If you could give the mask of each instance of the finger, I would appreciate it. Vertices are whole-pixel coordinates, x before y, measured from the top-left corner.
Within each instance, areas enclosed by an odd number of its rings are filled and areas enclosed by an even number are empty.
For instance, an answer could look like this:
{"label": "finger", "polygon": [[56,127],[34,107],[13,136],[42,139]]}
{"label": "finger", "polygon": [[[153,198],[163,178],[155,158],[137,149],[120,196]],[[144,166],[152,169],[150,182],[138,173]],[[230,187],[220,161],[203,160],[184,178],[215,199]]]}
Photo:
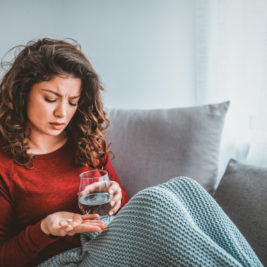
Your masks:
{"label": "finger", "polygon": [[64,220],[62,221],[60,221],[59,224],[60,227],[64,227],[68,225],[68,222]]}
{"label": "finger", "polygon": [[117,183],[114,181],[110,181],[110,185],[109,186],[108,191],[110,194],[114,194],[115,192],[119,190],[119,186],[118,183]]}
{"label": "finger", "polygon": [[62,236],[62,237],[67,235],[67,233],[73,230],[73,227],[70,225],[63,225],[65,226],[61,226],[60,228],[55,229],[50,233],[56,236]]}
{"label": "finger", "polygon": [[[73,221],[68,221],[67,224],[73,228],[74,228],[78,225],[82,223],[83,220],[82,219],[80,214],[79,218],[77,217],[72,220]],[[66,228],[69,229],[71,228]]]}
{"label": "finger", "polygon": [[90,219],[96,219],[100,217],[99,214],[85,214],[81,216],[83,220]]}
{"label": "finger", "polygon": [[111,200],[109,202],[110,206],[113,207],[114,207],[116,203],[120,202],[122,198],[122,195],[120,191],[114,195],[113,196]]}
{"label": "finger", "polygon": [[106,229],[106,225],[100,224],[93,224],[90,223],[86,224],[81,224],[77,226],[73,229],[73,232],[77,233],[90,232],[100,232]]}
{"label": "finger", "polygon": [[81,223],[84,224],[88,224],[91,223],[89,224],[101,225],[105,225],[105,222],[96,220],[85,220]]}
{"label": "finger", "polygon": [[106,229],[106,225],[105,222],[101,221],[91,220],[84,220],[82,223],[76,226],[71,230],[66,232],[65,234],[69,235],[67,236],[72,236],[79,233],[86,232],[100,232]]}
{"label": "finger", "polygon": [[72,225],[69,223],[65,221],[60,221],[62,222],[59,222],[60,229],[58,230],[61,231],[63,230],[64,232],[68,232],[73,230],[73,225]]}
{"label": "finger", "polygon": [[80,193],[81,196],[88,194],[94,191],[95,189],[95,188],[94,184],[89,184],[91,185],[87,185]]}
{"label": "finger", "polygon": [[98,220],[84,220],[82,224],[89,225],[96,225],[100,226],[104,228],[106,227],[106,223],[104,221]]}
{"label": "finger", "polygon": [[62,228],[65,232],[69,232],[73,230],[73,226],[69,224],[70,225],[66,225],[63,227]]}
{"label": "finger", "polygon": [[86,227],[82,226],[84,227],[74,228],[76,229],[72,231],[67,233],[68,236],[72,236],[76,234],[79,234],[89,232],[101,232],[106,229],[102,229],[99,227],[92,227],[94,226],[88,227]]}
{"label": "finger", "polygon": [[121,201],[120,201],[118,202],[117,202],[113,208],[109,211],[109,216],[113,216],[111,215],[116,214],[119,209],[121,205]]}
{"label": "finger", "polygon": [[81,222],[82,220],[82,215],[80,214],[74,214],[72,218],[66,220],[69,222]]}
{"label": "finger", "polygon": [[99,192],[103,191],[106,186],[106,185],[105,181],[98,181],[100,182],[96,182],[86,186],[80,193],[80,195],[83,195],[81,196],[94,192]]}
{"label": "finger", "polygon": [[113,181],[112,182],[111,180],[110,185],[108,189],[108,192],[110,195],[118,193],[116,192],[121,190],[119,184],[117,182]]}

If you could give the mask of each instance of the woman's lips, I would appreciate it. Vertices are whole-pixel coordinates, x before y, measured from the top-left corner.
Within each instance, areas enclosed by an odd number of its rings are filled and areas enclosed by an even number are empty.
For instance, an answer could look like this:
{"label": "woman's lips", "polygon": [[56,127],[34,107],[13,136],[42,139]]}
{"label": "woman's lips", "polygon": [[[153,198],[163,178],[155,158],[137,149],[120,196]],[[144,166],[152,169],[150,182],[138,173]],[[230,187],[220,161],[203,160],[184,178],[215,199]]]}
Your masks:
{"label": "woman's lips", "polygon": [[64,128],[65,124],[63,123],[50,123],[50,125],[51,125],[53,129],[58,130],[60,130]]}

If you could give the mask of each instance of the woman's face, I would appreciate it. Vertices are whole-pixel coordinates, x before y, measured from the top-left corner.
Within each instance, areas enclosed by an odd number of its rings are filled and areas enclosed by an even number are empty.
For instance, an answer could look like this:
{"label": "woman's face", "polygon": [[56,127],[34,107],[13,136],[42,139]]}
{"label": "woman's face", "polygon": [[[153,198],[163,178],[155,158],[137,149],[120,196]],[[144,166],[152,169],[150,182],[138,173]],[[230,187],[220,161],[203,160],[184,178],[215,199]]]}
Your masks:
{"label": "woman's face", "polygon": [[69,123],[76,111],[81,92],[81,79],[70,76],[55,76],[51,81],[44,81],[34,84],[29,94],[28,102],[27,106],[28,126],[31,130],[31,135],[35,134],[39,135],[58,136],[62,133]]}

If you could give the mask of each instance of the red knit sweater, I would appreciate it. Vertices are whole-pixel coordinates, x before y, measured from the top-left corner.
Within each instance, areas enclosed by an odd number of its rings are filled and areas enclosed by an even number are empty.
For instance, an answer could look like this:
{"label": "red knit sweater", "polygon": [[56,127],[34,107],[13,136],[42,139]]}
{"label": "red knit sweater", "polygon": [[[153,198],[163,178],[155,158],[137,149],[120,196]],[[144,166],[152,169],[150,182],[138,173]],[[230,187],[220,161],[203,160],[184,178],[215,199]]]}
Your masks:
{"label": "red knit sweater", "polygon": [[[0,266],[4,267],[9,266],[35,266],[50,257],[61,252],[79,245],[79,234],[72,237],[62,237],[55,239],[51,238],[42,232],[40,228],[40,223],[43,218],[52,213],[59,211],[68,211],[80,213],[77,203],[77,193],[79,185],[79,174],[89,169],[85,167],[75,167],[73,163],[73,154],[71,150],[71,146],[67,142],[63,147],[56,151],[48,154],[36,156],[33,160],[34,168],[30,170],[16,164],[2,152],[0,150]],[[108,171],[110,179],[116,181],[121,185],[119,179],[114,170],[111,164],[109,156],[107,154],[107,162],[104,169]],[[122,188],[122,206],[130,199]]]}

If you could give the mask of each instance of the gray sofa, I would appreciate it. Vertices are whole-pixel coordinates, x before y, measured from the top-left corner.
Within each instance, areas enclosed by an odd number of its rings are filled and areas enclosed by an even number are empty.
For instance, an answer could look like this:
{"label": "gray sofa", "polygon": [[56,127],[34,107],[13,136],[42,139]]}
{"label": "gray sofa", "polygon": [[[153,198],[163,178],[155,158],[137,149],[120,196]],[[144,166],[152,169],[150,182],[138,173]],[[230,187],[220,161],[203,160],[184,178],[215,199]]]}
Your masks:
{"label": "gray sofa", "polygon": [[262,262],[267,267],[267,169],[251,166],[231,159],[222,177],[218,176],[218,164],[220,152],[220,146],[225,117],[229,106],[229,102],[195,107],[148,110],[109,109],[107,113],[111,124],[106,135],[111,144],[111,149],[115,154],[112,164],[120,178],[125,189],[130,196],[144,188],[164,182],[171,178],[179,176],[187,176],[196,180],[211,194],[237,226],[251,245]]}

